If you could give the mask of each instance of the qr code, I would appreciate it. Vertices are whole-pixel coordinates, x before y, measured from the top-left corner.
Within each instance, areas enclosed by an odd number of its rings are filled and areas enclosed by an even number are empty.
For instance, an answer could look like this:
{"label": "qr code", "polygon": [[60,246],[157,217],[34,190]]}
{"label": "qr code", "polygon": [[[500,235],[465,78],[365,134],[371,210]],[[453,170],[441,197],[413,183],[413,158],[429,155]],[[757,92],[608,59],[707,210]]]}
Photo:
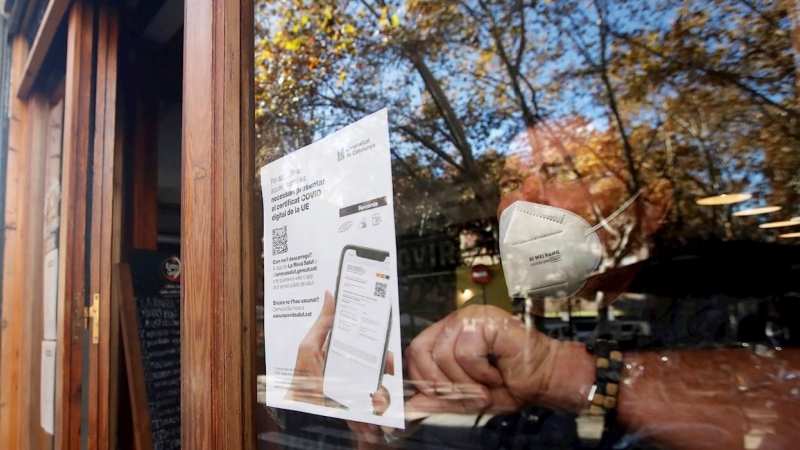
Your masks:
{"label": "qr code", "polygon": [[276,228],[272,230],[272,254],[273,256],[281,254],[288,252],[287,230],[287,226],[285,225],[282,227]]}
{"label": "qr code", "polygon": [[374,295],[377,297],[384,298],[386,297],[386,292],[387,284],[378,282],[376,282],[375,287]]}

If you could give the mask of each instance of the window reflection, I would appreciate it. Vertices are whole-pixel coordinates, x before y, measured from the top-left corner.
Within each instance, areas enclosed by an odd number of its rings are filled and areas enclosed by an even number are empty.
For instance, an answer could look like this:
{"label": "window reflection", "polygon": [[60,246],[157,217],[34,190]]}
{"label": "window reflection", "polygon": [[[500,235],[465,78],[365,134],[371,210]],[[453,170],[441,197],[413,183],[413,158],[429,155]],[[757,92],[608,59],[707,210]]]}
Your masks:
{"label": "window reflection", "polygon": [[[261,1],[256,8],[256,89],[257,163],[258,167],[386,106],[390,112],[403,346],[425,358],[425,341],[441,323],[463,322],[479,307],[480,317],[501,320],[516,316],[526,337],[537,327],[541,335],[561,341],[593,342],[598,336],[612,336],[638,367],[648,362],[676,370],[699,369],[722,390],[746,391],[774,375],[773,364],[800,371],[793,349],[800,334],[790,319],[797,312],[798,200],[800,177],[798,86],[792,37],[800,32],[786,7],[794,2],[686,0],[609,2],[437,1]],[[573,409],[561,399],[549,405],[526,401],[463,418],[441,409],[417,431],[391,445],[509,448],[539,444],[560,448],[580,445]],[[534,221],[505,226],[503,216],[524,202],[561,208],[597,229],[599,261],[567,289],[548,291],[529,282],[550,273],[520,267],[503,244],[508,236],[541,237],[546,224]],[[705,436],[715,430],[750,449],[782,442],[792,432],[776,424],[794,410],[784,404],[797,396],[789,378],[766,387],[773,409],[747,397],[743,438],[704,416],[675,420],[688,430],[682,435],[651,433],[666,447],[685,445],[686,436]],[[350,446],[359,442],[345,423],[294,413],[272,411],[278,425],[261,434],[289,446],[312,442]],[[692,394],[684,398],[659,397],[658,402],[693,401],[719,412],[732,405],[714,403],[698,394],[707,387],[700,378],[684,378],[679,388]],[[437,375],[405,366],[409,390],[424,394]],[[647,446],[646,422],[631,423],[626,443]],[[492,274],[488,283],[476,283],[470,272],[481,264]],[[567,257],[527,249],[520,259]],[[534,343],[522,337],[518,354],[527,355]],[[546,210],[522,206],[520,217]],[[744,342],[748,356],[730,352]],[[668,380],[656,379],[661,391],[671,389]],[[706,425],[706,431],[692,431],[691,422]],[[752,419],[758,407],[772,412]],[[535,368],[530,361],[521,367],[525,374]],[[743,368],[753,360],[760,370]],[[676,349],[695,349],[690,357]],[[487,359],[501,373],[503,365]]]}

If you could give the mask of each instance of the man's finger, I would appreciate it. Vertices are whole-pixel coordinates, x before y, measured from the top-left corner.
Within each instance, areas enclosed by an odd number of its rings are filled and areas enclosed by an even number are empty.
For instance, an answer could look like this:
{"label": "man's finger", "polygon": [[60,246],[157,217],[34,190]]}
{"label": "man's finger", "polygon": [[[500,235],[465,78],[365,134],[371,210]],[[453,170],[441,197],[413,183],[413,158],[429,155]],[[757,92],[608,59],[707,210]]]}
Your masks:
{"label": "man's finger", "polygon": [[407,422],[421,419],[436,414],[448,413],[461,414],[474,414],[483,413],[491,404],[491,395],[487,389],[480,385],[468,385],[458,392],[443,398],[432,397],[421,393],[415,395],[406,402],[405,414]]}
{"label": "man's finger", "polygon": [[437,337],[432,352],[432,356],[438,367],[445,375],[445,376],[457,386],[463,384],[475,383],[475,380],[467,374],[456,359],[457,345],[458,338],[462,333],[475,334],[477,331],[462,328],[462,321],[455,320],[450,322],[449,326],[443,328]]}
{"label": "man's finger", "polygon": [[330,292],[326,291],[322,309],[318,317],[306,336],[305,343],[313,348],[322,349],[333,323],[335,308],[335,302]]}
{"label": "man's finger", "polygon": [[413,340],[406,351],[406,358],[408,362],[409,373],[411,381],[415,383],[417,389],[429,395],[435,395],[437,390],[448,391],[452,386],[452,382],[439,368],[433,358],[433,350],[437,337],[442,329],[446,326],[447,320],[442,320],[428,327]]}
{"label": "man's finger", "polygon": [[497,368],[491,365],[488,355],[492,352],[481,330],[473,332],[463,332],[458,336],[454,351],[456,360],[461,368],[465,371],[468,376],[477,381],[492,387],[497,387],[503,385],[503,379],[501,374]]}
{"label": "man's finger", "polygon": [[[424,419],[436,414],[447,413],[473,414],[478,413],[482,413],[491,402],[491,395],[485,388],[478,386],[474,386],[476,397],[480,397],[484,400],[477,402],[474,401],[465,403],[459,399],[447,399],[431,397],[421,393],[416,394],[406,401],[405,406],[405,429],[402,430],[389,427],[380,427],[384,432],[396,438],[408,437],[419,429]],[[483,404],[480,410],[465,408],[468,404],[471,408],[479,404]]]}
{"label": "man's finger", "polygon": [[347,421],[347,425],[356,436],[359,442],[358,448],[363,448],[360,444],[361,442],[365,442],[373,444],[378,442],[378,434],[380,430],[377,426],[373,426],[369,424],[351,421]]}

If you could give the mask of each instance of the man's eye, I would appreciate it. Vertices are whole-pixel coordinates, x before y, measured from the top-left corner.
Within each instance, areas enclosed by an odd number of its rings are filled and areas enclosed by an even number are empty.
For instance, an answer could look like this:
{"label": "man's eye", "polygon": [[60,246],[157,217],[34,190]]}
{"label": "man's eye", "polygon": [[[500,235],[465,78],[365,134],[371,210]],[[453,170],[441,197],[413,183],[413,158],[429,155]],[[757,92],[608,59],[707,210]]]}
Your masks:
{"label": "man's eye", "polygon": [[560,168],[555,170],[554,170],[550,177],[550,181],[558,183],[564,183],[576,181],[581,177],[575,170],[568,168]]}
{"label": "man's eye", "polygon": [[516,190],[520,188],[522,184],[519,180],[513,179],[502,181],[500,186],[502,195]]}

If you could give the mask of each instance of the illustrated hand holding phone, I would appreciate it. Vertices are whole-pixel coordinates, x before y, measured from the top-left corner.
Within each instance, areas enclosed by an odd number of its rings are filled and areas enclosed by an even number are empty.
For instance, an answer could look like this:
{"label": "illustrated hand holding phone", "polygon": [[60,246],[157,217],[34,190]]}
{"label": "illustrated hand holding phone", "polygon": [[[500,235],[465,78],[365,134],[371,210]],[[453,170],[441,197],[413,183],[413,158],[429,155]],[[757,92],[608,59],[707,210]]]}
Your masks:
{"label": "illustrated hand holding phone", "polygon": [[[286,395],[286,399],[325,406],[330,406],[331,402],[326,400],[323,390],[323,381],[325,361],[325,356],[328,350],[329,336],[333,321],[335,310],[335,302],[331,293],[326,290],[323,308],[319,316],[301,343],[296,360],[294,375],[289,389]],[[372,395],[374,414],[381,415],[387,410],[390,403],[390,396],[388,390],[381,385]],[[386,352],[384,374],[394,375],[394,358],[392,352]]]}
{"label": "illustrated hand holding phone", "polygon": [[388,291],[389,263],[388,253],[349,245],[343,249],[337,283],[336,299],[326,290],[323,307],[317,319],[299,346],[292,382],[286,395],[287,399],[320,405],[337,407],[354,411],[383,415],[390,403],[389,391],[382,386],[383,374],[394,375],[394,359],[392,353],[387,351],[392,312]]}
{"label": "illustrated hand holding phone", "polygon": [[294,371],[290,387],[285,398],[291,400],[314,404],[324,405],[324,396],[322,392],[322,381],[325,357],[329,332],[333,322],[335,307],[335,302],[330,292],[326,290],[322,310],[317,319],[299,345]]}

